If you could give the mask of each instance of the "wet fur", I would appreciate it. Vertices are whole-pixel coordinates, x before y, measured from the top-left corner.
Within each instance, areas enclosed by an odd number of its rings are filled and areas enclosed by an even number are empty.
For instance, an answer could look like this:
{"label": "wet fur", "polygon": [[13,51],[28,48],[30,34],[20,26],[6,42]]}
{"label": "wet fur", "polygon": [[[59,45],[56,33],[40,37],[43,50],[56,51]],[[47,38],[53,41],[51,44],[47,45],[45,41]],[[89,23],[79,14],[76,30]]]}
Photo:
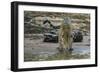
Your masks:
{"label": "wet fur", "polygon": [[59,34],[59,45],[60,51],[67,51],[72,48],[72,40],[73,42],[71,35],[71,26],[69,24],[67,25],[62,24],[60,27]]}

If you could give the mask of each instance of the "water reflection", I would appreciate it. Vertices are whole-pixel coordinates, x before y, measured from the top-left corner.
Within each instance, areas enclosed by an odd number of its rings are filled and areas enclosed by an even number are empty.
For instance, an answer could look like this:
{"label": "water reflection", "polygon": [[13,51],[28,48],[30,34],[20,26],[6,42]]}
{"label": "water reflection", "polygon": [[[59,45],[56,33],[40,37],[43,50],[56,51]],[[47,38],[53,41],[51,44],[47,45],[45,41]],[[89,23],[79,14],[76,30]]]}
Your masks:
{"label": "water reflection", "polygon": [[[31,54],[31,58],[30,59],[27,55],[27,58],[25,58],[26,63],[28,61],[47,61],[60,60],[70,60],[74,59],[72,60],[77,59],[86,59],[90,58],[90,51],[89,53],[90,50],[86,48],[87,49],[83,48],[85,49],[79,48],[75,48],[75,49],[71,51],[61,52],[45,52],[35,53]],[[30,56],[30,55],[29,54],[29,56]]]}

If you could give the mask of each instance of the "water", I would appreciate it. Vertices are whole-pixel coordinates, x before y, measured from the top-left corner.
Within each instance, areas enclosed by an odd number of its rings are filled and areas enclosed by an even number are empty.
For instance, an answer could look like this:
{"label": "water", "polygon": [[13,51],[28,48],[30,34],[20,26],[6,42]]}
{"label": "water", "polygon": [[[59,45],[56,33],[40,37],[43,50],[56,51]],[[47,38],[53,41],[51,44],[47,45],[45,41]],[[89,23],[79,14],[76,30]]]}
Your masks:
{"label": "water", "polygon": [[29,60],[27,59],[24,61],[46,61],[59,60],[64,60],[77,59],[85,59],[90,58],[90,52],[89,48],[74,48],[74,50],[70,53],[66,53],[52,52],[43,52],[33,53],[31,56],[31,60],[29,57]]}

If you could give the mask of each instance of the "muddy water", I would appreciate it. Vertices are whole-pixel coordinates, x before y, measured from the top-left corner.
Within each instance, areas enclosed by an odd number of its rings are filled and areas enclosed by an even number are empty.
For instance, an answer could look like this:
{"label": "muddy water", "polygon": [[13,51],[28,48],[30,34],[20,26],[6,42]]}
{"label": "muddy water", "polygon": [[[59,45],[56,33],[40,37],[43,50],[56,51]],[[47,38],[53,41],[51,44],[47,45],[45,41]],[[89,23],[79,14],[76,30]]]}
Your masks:
{"label": "muddy water", "polygon": [[32,39],[28,38],[25,38],[24,41],[24,45],[25,43],[24,48],[24,61],[38,61],[53,60],[59,60],[66,59],[64,60],[68,59],[66,60],[73,59],[83,59],[90,58],[90,50],[89,41],[87,41],[87,38],[89,37],[84,37],[84,41],[82,42],[75,43],[75,41],[72,46],[73,47],[73,51],[70,53],[65,54],[61,53],[60,54],[57,48],[59,44],[57,43],[48,43],[50,42],[46,43],[48,42],[43,42],[43,39],[34,39],[30,38]]}

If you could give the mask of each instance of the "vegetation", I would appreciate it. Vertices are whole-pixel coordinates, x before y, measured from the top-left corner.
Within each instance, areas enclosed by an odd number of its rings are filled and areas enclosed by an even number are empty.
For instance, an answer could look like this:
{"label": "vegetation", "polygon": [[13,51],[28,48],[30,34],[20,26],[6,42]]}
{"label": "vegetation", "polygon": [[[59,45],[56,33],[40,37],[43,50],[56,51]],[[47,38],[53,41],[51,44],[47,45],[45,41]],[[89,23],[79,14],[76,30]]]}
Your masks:
{"label": "vegetation", "polygon": [[[48,30],[51,30],[49,28],[47,29],[48,28],[41,26],[44,24],[39,24],[35,22],[35,18],[38,17],[49,17],[53,19],[54,18],[55,19],[56,18],[60,18],[69,17],[73,20],[75,21],[73,22],[74,21],[71,22],[75,23],[79,24],[78,28],[79,26],[82,31],[82,27],[83,28],[86,30],[90,30],[90,14],[87,14],[83,13],[85,14],[81,13],[65,13],[51,12],[41,12],[37,11],[39,12],[35,11],[24,11],[24,23],[25,27],[24,25],[25,34],[36,33],[42,33]],[[87,26],[80,27],[83,22],[84,25],[85,23],[86,25]]]}

